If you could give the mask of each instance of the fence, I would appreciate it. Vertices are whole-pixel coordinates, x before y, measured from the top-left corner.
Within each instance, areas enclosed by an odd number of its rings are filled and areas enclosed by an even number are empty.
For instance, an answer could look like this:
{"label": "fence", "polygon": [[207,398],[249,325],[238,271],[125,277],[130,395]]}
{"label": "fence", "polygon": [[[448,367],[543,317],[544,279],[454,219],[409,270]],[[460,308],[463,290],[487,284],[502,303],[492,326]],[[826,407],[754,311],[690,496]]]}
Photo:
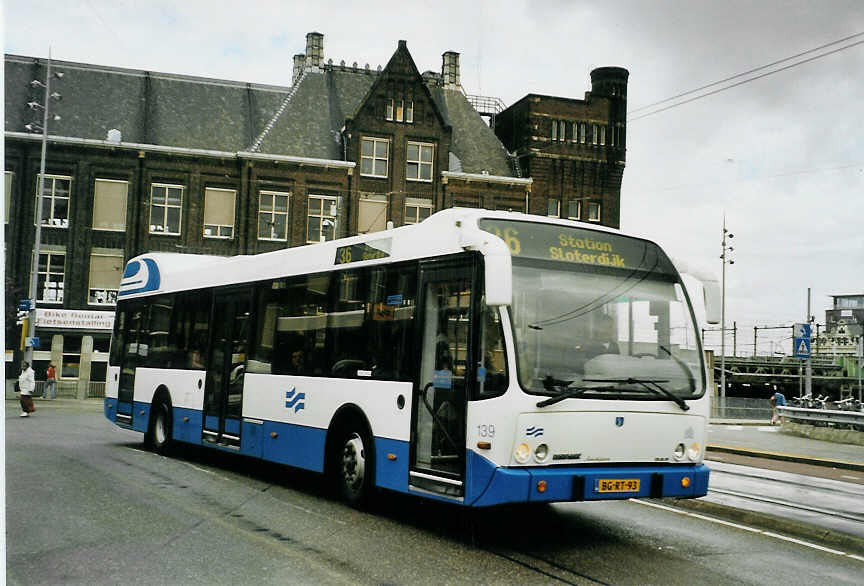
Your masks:
{"label": "fence", "polygon": [[812,425],[819,425],[837,427],[841,427],[860,431],[864,431],[864,412],[832,410],[828,409],[812,409],[787,406],[783,407],[778,407],[778,413],[787,419]]}
{"label": "fence", "polygon": [[772,416],[772,409],[767,399],[762,399],[735,397],[722,397],[712,397],[710,419],[728,419],[762,421],[769,421]]}
{"label": "fence", "polygon": [[[79,397],[78,390],[79,385],[78,381],[58,381],[55,385],[56,398],[70,398],[75,399]],[[88,383],[87,398],[104,398],[105,394],[105,382],[96,382],[92,381]],[[32,396],[40,397],[44,395],[46,382],[44,381],[36,381],[36,386]]]}

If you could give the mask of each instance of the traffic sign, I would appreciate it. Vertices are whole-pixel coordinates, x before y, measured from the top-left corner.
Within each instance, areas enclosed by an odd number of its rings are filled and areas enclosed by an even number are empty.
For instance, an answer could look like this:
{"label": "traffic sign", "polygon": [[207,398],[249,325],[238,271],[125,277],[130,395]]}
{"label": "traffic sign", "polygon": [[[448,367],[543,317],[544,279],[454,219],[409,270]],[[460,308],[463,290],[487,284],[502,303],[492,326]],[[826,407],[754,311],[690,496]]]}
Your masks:
{"label": "traffic sign", "polygon": [[41,338],[33,336],[35,337],[27,337],[26,344],[28,346],[34,349],[39,349],[40,345],[40,339]]}
{"label": "traffic sign", "polygon": [[793,327],[793,357],[806,359],[811,357],[811,342],[810,338],[811,334],[811,325],[808,323],[796,323]]}

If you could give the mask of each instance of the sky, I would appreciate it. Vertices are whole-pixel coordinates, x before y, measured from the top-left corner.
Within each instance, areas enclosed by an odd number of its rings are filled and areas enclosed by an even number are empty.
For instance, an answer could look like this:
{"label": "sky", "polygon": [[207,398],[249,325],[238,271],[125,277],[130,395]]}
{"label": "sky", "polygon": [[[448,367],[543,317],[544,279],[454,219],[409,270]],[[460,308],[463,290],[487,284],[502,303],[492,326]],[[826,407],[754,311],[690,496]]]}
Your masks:
{"label": "sky", "polygon": [[[486,1],[390,2],[268,1],[4,0],[4,52],[45,58],[50,47],[54,59],[276,85],[290,86],[293,54],[304,52],[306,32],[324,33],[324,59],[383,67],[404,38],[419,70],[440,70],[443,51],[460,52],[461,80],[466,93],[499,97],[509,106],[529,92],[583,99],[594,67],[619,66],[629,70],[627,160],[621,195],[621,228],[653,238],[671,255],[719,275],[723,216],[732,238],[726,275],[726,323],[739,325],[738,353],[752,353],[753,326],[789,325],[806,317],[808,287],[812,289],[811,314],[822,324],[833,294],[864,294],[864,42],[864,35],[735,80],[740,82],[783,66],[787,69],[681,105],[669,101],[650,109],[645,106],[864,32],[864,3],[859,0],[748,0]],[[760,355],[779,349],[791,352],[791,330],[760,332]],[[707,334],[707,346],[719,346],[719,334]],[[835,53],[794,65],[833,49]]]}

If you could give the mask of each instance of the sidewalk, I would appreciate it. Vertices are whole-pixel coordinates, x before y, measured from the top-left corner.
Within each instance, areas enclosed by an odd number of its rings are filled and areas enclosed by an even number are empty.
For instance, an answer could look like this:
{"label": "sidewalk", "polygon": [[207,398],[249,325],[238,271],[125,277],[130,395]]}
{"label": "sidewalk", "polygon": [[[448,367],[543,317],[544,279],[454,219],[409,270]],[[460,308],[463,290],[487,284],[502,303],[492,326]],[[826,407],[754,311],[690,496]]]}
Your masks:
{"label": "sidewalk", "polygon": [[709,426],[707,452],[720,452],[851,470],[864,471],[864,446],[819,440],[783,433],[781,426],[772,426],[767,422],[711,420]]}

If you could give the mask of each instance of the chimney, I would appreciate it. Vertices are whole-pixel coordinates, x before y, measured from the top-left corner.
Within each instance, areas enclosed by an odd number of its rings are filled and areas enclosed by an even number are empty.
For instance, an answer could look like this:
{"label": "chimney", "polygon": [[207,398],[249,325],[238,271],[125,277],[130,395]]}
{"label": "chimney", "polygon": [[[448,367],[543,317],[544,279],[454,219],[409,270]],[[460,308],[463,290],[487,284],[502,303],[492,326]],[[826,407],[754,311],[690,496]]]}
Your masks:
{"label": "chimney", "polygon": [[459,52],[448,51],[442,54],[442,76],[445,89],[452,89],[456,90],[461,88],[460,80],[459,59]]}
{"label": "chimney", "polygon": [[306,35],[306,53],[305,64],[307,71],[320,71],[323,63],[323,34],[316,32],[311,32]]}
{"label": "chimney", "polygon": [[299,77],[305,66],[305,54],[294,54],[293,61],[292,84],[296,83],[297,78]]}

